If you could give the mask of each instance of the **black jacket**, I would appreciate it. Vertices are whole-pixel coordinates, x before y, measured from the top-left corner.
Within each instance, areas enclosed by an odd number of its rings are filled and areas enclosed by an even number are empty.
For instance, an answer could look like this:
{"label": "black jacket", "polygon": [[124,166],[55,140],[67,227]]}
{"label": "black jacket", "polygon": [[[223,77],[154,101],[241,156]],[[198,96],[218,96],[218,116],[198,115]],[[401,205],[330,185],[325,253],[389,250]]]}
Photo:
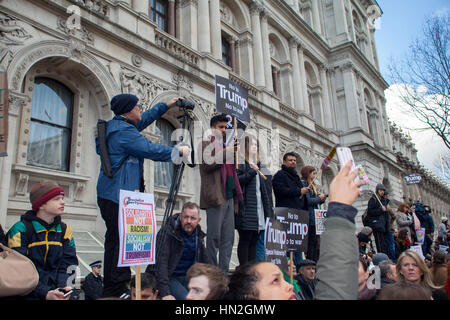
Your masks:
{"label": "black jacket", "polygon": [[424,211],[425,212],[416,212],[416,215],[420,222],[421,228],[425,228],[425,233],[427,234],[434,233],[434,223],[432,218],[428,212]]}
{"label": "black jacket", "polygon": [[103,289],[103,279],[101,275],[97,276],[97,277],[91,272],[86,277],[83,284],[83,290],[85,294],[85,300],[96,300],[102,297]]}
{"label": "black jacket", "polygon": [[[390,231],[390,221],[388,215],[388,211],[383,211],[382,208],[375,195],[373,195],[370,199],[368,203],[368,212],[367,212],[369,219],[368,226],[371,227],[374,232],[379,232],[384,233]],[[387,207],[387,201],[383,196],[380,200],[385,207]]]}
{"label": "black jacket", "polygon": [[236,229],[243,230],[248,230],[259,231],[258,224],[257,200],[256,191],[256,179],[259,179],[262,205],[264,212],[264,218],[273,217],[274,214],[273,209],[271,176],[266,176],[268,180],[264,180],[255,170],[251,168],[249,164],[246,161],[244,164],[240,164],[237,173],[243,193],[243,200],[239,202],[239,211],[235,218],[235,223]]}
{"label": "black jacket", "polygon": [[[156,243],[160,243],[158,238],[163,234],[166,233],[166,237],[164,243],[161,243],[161,247],[157,249],[157,257],[159,257],[159,262],[157,262],[157,276],[159,296],[163,297],[171,294],[169,287],[169,280],[177,266],[183,253],[184,246],[181,234],[181,224],[179,218],[179,214],[175,214],[170,219],[167,225],[162,227],[158,233]],[[201,229],[200,224],[197,227],[197,241],[195,261],[192,263],[209,263],[206,251],[204,239],[206,235]],[[159,249],[162,252],[158,253]]]}
{"label": "black jacket", "polygon": [[304,277],[300,274],[298,274],[295,278],[299,287],[304,300],[314,300],[315,298],[315,288],[318,282],[318,281],[319,280],[315,279],[310,283],[304,279]]}
{"label": "black jacket", "polygon": [[296,171],[290,169],[283,165],[281,170],[280,170],[274,175],[272,183],[275,196],[275,203],[276,207],[284,207],[301,210],[305,209],[306,200],[305,196],[301,197],[301,189],[303,186],[300,178]]}

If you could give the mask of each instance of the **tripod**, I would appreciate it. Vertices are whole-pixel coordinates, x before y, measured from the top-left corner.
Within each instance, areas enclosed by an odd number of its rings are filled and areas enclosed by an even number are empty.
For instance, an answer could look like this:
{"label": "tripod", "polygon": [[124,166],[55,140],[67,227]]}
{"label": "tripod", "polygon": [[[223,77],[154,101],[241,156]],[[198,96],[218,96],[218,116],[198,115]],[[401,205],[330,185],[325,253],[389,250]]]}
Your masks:
{"label": "tripod", "polygon": [[[161,252],[161,246],[165,243],[168,231],[169,222],[176,204],[176,200],[180,186],[186,162],[183,161],[179,164],[173,164],[174,169],[168,197],[166,201],[166,206],[161,227],[158,233],[156,243],[156,263],[152,265],[148,265],[145,272],[156,272],[157,267],[160,260]],[[181,130],[182,128],[184,133],[186,128],[189,133],[190,132],[193,120],[189,110],[193,110],[183,107],[179,107],[183,112],[183,114],[177,117],[180,121],[181,125]],[[194,160],[194,149],[192,135],[191,138],[191,163],[186,163],[191,168],[195,167]],[[185,137],[181,135],[180,139],[182,144],[184,143]]]}

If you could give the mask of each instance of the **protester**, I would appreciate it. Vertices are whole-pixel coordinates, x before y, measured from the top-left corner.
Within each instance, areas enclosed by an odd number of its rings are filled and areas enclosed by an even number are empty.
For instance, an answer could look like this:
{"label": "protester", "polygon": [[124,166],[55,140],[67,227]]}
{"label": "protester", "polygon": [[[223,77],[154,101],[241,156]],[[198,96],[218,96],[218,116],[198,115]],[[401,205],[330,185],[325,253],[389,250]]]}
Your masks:
{"label": "protester", "polygon": [[243,193],[243,201],[239,201],[239,211],[235,218],[235,225],[239,235],[239,241],[237,251],[238,258],[241,265],[256,259],[256,250],[257,244],[260,234],[264,232],[266,218],[274,216],[272,198],[272,187],[270,182],[266,176],[262,177],[259,173],[262,168],[259,159],[259,150],[257,140],[253,137],[245,136],[245,160],[243,164],[240,164],[237,173]]}
{"label": "protester", "polygon": [[444,217],[441,218],[441,222],[438,227],[438,237],[439,237],[441,241],[440,242],[441,245],[447,245],[447,236],[448,230],[447,232],[448,226],[448,218],[444,216]]}
{"label": "protester", "polygon": [[385,237],[385,241],[387,253],[388,257],[393,261],[396,261],[395,253],[394,234],[395,229],[394,226],[396,218],[396,216],[390,205],[390,196],[386,191],[385,196],[387,202],[387,206],[386,206],[388,214],[386,215],[387,223]]}
{"label": "protester", "polygon": [[315,214],[314,210],[319,208],[320,204],[324,203],[326,196],[325,194],[319,194],[315,185],[314,181],[317,173],[315,168],[311,166],[305,166],[300,171],[302,179],[303,186],[308,188],[308,191],[305,195],[306,199],[305,208],[309,213],[308,243],[308,247],[306,257],[312,260],[317,261],[318,257],[318,249],[317,245],[318,241],[318,236],[316,235]]}
{"label": "protester", "polygon": [[317,285],[318,281],[316,278],[316,262],[310,259],[306,259],[300,262],[300,268],[299,272],[295,278],[299,286],[300,294],[303,298],[303,300],[315,300],[315,288]]}
{"label": "protester", "polygon": [[440,251],[436,251],[433,255],[432,260],[432,266],[430,270],[431,272],[433,282],[435,286],[439,288],[443,291],[445,292],[445,286],[447,282],[447,256],[444,252]]}
{"label": "protester", "polygon": [[410,210],[409,214],[413,222],[410,226],[411,242],[413,244],[417,242],[418,240],[416,233],[416,230],[419,230],[421,227],[420,221],[417,216],[416,213],[416,204],[414,204],[410,206]]}
{"label": "protester", "polygon": [[424,241],[422,245],[422,251],[424,255],[431,253],[432,240],[434,236],[434,223],[432,217],[430,216],[431,212],[431,208],[428,206],[423,206],[424,210],[422,211],[417,211],[416,209],[418,219],[419,219],[421,226],[421,228],[425,228],[425,232]]}
{"label": "protester", "polygon": [[395,283],[397,277],[396,270],[396,264],[390,260],[384,260],[379,263],[378,266],[380,270],[380,283],[381,289],[385,287],[387,285]]}
{"label": "protester", "polygon": [[[157,281],[153,274],[148,272],[144,272],[146,273],[141,273],[141,281],[140,285],[141,289],[141,300],[156,300],[158,296]],[[137,300],[136,285],[136,276],[133,276],[130,282],[131,300]]]}
{"label": "protester", "polygon": [[359,251],[360,255],[366,255],[367,253],[367,244],[368,244],[370,240],[368,236],[362,232],[359,232],[357,235]]}
{"label": "protester", "polygon": [[375,192],[370,199],[368,203],[368,207],[367,212],[369,219],[369,223],[368,225],[372,228],[377,250],[379,252],[387,253],[387,248],[385,240],[385,235],[388,230],[387,226],[389,225],[387,207],[388,202],[384,195],[386,190],[383,184],[377,184]]}
{"label": "protester", "polygon": [[[275,197],[275,203],[276,207],[285,207],[300,210],[304,210],[306,205],[306,199],[305,194],[310,190],[303,185],[300,178],[296,170],[297,160],[295,153],[290,152],[285,154],[284,153],[282,168],[274,175],[272,183]],[[302,253],[298,251],[299,252],[294,252],[294,264],[298,267],[299,263],[302,259]]]}
{"label": "protester", "polygon": [[143,167],[144,159],[150,159],[156,161],[170,161],[184,155],[188,155],[190,150],[187,146],[168,146],[152,143],[140,133],[153,122],[158,119],[170,108],[175,106],[178,98],[171,99],[167,104],[162,102],[142,113],[142,106],[139,102],[139,98],[131,94],[118,94],[110,100],[111,109],[115,115],[113,119],[106,123],[106,142],[99,141],[96,137],[96,152],[100,155],[100,146],[106,143],[113,176],[109,177],[104,173],[105,168],[100,169],[97,185],[97,202],[103,219],[106,225],[104,263],[104,297],[118,296],[127,290],[127,285],[131,278],[131,272],[129,267],[117,267],[119,251],[119,237],[118,226],[119,198],[120,190],[139,191],[144,192],[145,188],[143,178]]}
{"label": "protester", "polygon": [[425,264],[421,257],[415,252],[411,250],[407,250],[402,253],[398,260],[396,267],[397,273],[397,281],[411,283],[420,284],[428,288],[432,291],[432,296],[434,300],[447,300],[447,298],[443,292],[436,289],[440,289],[434,285],[431,273],[429,269]]}
{"label": "protester", "polygon": [[[171,217],[167,224],[163,226],[157,234],[157,242],[163,244],[157,248],[157,255],[160,260],[157,264],[157,273],[158,289],[163,300],[185,300],[188,293],[187,284],[186,273],[191,266],[198,262],[209,263],[204,243],[204,239],[206,235],[201,229],[199,224],[201,220],[198,204],[188,202],[183,205],[182,212]],[[158,239],[165,234],[165,241],[162,243]]]}
{"label": "protester", "polygon": [[378,296],[377,295],[377,300],[432,300],[432,294],[430,289],[419,284],[403,282],[398,283],[390,284],[382,288]]}
{"label": "protester", "polygon": [[293,286],[284,280],[283,274],[279,267],[272,263],[260,261],[253,261],[243,265],[236,269],[230,277],[229,290],[228,294],[226,296],[226,300],[296,300],[296,296],[293,290]]}
{"label": "protester", "polygon": [[406,230],[408,235],[409,240],[411,240],[411,231],[410,227],[413,223],[413,222],[412,216],[409,215],[410,209],[410,208],[407,203],[402,202],[404,203],[400,203],[397,209],[397,211],[396,222],[398,227],[398,231]]}
{"label": "protester", "polygon": [[234,242],[235,212],[237,212],[238,202],[243,200],[242,192],[236,170],[233,155],[237,150],[237,141],[232,145],[227,147],[225,143],[226,133],[226,128],[228,121],[226,115],[221,114],[212,117],[210,121],[210,127],[212,131],[212,135],[208,137],[208,140],[203,141],[199,149],[203,154],[203,162],[200,166],[201,185],[200,198],[200,208],[206,210],[208,235],[206,242],[206,248],[209,259],[214,265],[218,265],[224,272],[228,272]]}
{"label": "protester", "polygon": [[389,260],[389,258],[386,254],[382,253],[376,253],[372,258],[372,262],[374,266],[378,266],[381,262]]}
{"label": "protester", "polygon": [[102,297],[103,289],[103,278],[101,275],[101,269],[102,265],[101,260],[97,260],[90,264],[91,271],[85,278],[83,285],[83,290],[85,294],[85,300],[96,300]]}
{"label": "protester", "polygon": [[29,299],[50,300],[68,300],[71,296],[64,297],[64,292],[69,292],[72,288],[69,284],[69,275],[68,270],[70,266],[78,266],[75,244],[71,227],[62,221],[61,217],[64,213],[64,190],[59,186],[51,182],[43,182],[32,185],[30,192],[30,201],[33,209],[28,211],[9,230],[7,234],[9,247],[29,258],[34,264],[39,275],[39,282],[36,288],[25,297]]}
{"label": "protester", "polygon": [[367,285],[367,281],[368,281],[370,275],[368,267],[369,266],[369,262],[361,256],[359,260],[358,279],[358,291],[357,300],[374,300],[376,296],[376,289],[369,289]]}
{"label": "protester", "polygon": [[186,278],[188,282],[188,289],[189,291],[186,298],[188,300],[221,300],[228,291],[228,278],[224,271],[216,266],[210,264],[196,263],[190,267],[186,274]]}
{"label": "protester", "polygon": [[409,249],[410,247],[410,240],[408,234],[408,230],[404,229],[403,229],[399,231],[396,243],[396,252],[395,254],[397,259],[404,251]]}
{"label": "protester", "polygon": [[[363,245],[361,250],[365,251],[364,252],[364,254],[366,254],[370,257],[372,257],[375,252],[375,247],[374,249],[372,238],[373,234],[373,230],[369,226],[365,226],[361,229],[360,233],[366,241],[368,238],[368,241],[365,246]],[[367,245],[369,245],[368,249],[367,246]]]}

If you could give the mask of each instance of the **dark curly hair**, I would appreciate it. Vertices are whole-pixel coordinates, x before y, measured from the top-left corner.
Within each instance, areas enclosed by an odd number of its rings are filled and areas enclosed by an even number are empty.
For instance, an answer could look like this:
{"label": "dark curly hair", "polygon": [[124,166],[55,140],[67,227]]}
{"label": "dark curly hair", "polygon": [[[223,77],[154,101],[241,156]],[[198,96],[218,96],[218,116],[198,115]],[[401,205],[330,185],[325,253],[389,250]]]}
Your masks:
{"label": "dark curly hair", "polygon": [[263,261],[253,261],[240,266],[239,266],[231,276],[228,288],[228,292],[226,296],[225,295],[225,300],[257,300],[259,295],[256,285],[259,279],[259,275],[255,269],[260,264],[265,262]]}

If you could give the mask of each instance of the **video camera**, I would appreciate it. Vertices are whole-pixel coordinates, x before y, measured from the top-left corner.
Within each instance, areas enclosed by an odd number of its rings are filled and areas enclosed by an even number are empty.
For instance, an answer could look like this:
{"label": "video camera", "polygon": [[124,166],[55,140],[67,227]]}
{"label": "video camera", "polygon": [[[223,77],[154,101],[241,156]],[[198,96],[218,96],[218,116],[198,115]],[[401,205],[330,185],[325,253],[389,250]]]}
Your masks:
{"label": "video camera", "polygon": [[177,106],[181,108],[183,108],[189,110],[193,110],[195,106],[196,105],[192,102],[188,100],[182,99],[181,98],[177,100],[176,105]]}

